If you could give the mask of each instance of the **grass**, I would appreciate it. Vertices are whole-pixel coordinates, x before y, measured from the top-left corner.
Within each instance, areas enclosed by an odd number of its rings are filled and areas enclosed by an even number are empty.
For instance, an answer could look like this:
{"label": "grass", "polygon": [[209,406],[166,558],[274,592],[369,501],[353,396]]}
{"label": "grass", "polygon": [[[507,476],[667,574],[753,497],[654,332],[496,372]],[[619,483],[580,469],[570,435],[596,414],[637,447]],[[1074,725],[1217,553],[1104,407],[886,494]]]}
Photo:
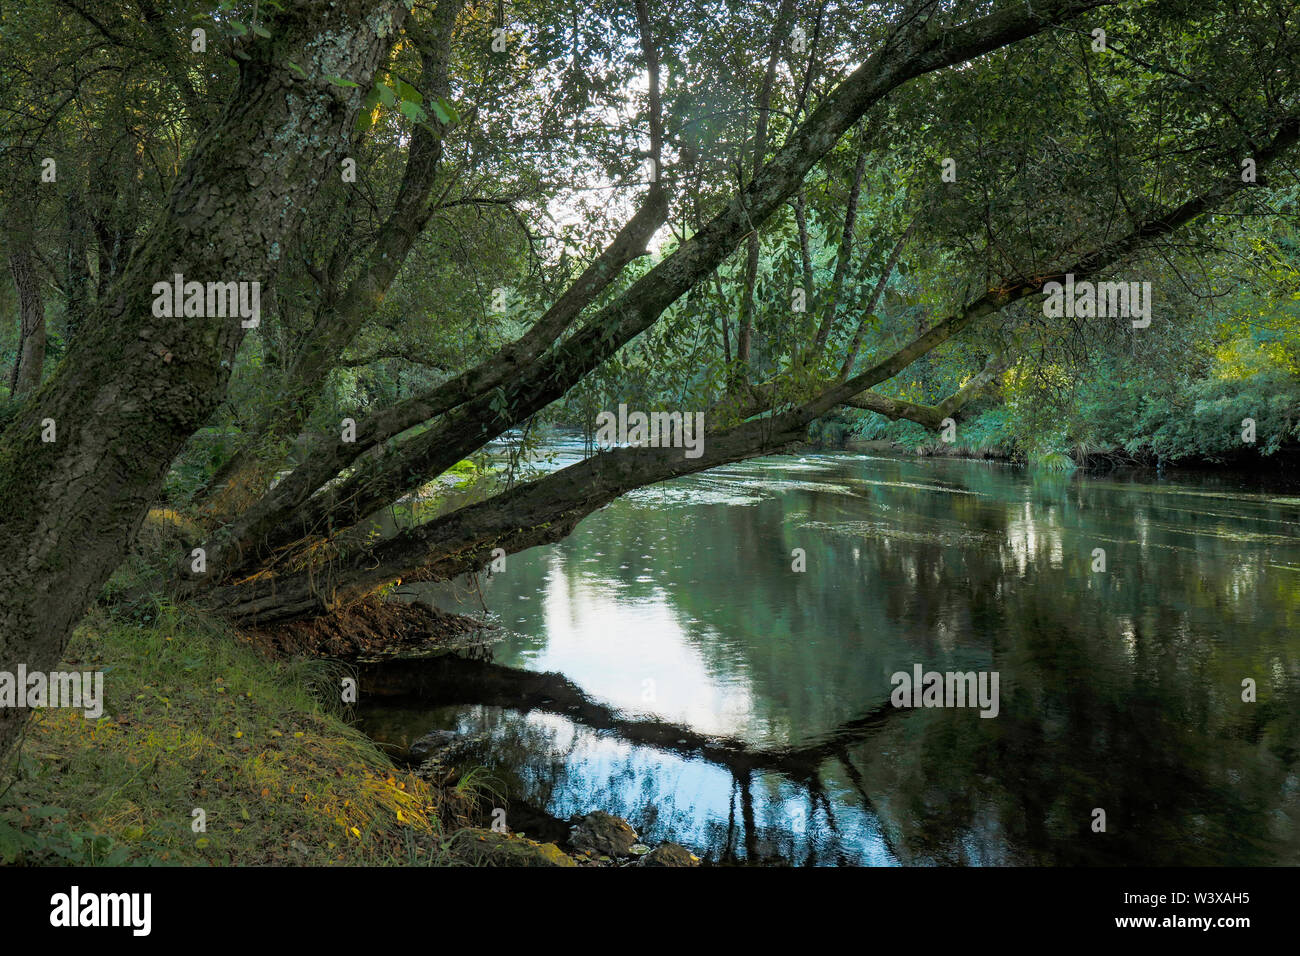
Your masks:
{"label": "grass", "polygon": [[104,714],[96,721],[67,709],[36,710],[27,727],[17,766],[0,774],[0,863],[48,864],[311,865],[404,865],[449,862],[441,833],[467,823],[474,781],[444,794],[419,777],[396,769],[386,755],[346,722],[340,699],[344,666],[321,661],[279,662],[267,660],[222,625],[155,600],[150,608],[135,603],[128,616],[95,609],[72,638],[64,668],[104,671]]}
{"label": "grass", "polygon": [[1034,468],[1053,473],[1066,474],[1074,472],[1077,466],[1068,453],[1054,449],[1033,452],[1028,458],[1028,463]]}

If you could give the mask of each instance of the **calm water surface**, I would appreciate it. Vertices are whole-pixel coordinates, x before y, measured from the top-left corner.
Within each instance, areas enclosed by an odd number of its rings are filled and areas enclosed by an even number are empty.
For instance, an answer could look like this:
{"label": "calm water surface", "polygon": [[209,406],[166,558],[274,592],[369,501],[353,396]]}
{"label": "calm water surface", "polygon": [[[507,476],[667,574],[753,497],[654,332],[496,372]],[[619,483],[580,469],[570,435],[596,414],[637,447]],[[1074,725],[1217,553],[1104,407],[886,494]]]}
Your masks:
{"label": "calm water surface", "polygon": [[[511,795],[561,818],[599,808],[629,818],[649,843],[671,838],[714,860],[786,860],[801,864],[1263,864],[1300,863],[1300,493],[1227,477],[1061,477],[981,462],[809,453],[739,464],[636,492],[585,520],[565,542],[509,557],[507,570],[483,581],[483,600],[510,633],[493,651],[496,665],[561,675],[613,722],[570,707],[477,700],[463,687],[371,704],[362,725],[379,740],[402,744],[438,728],[470,734],[473,760],[489,765]],[[997,671],[1001,713],[982,720],[977,709],[890,707],[891,675],[919,664],[927,671]],[[657,720],[652,738],[619,730]],[[1256,681],[1258,702],[1241,701],[1245,678]],[[792,572],[793,549],[804,549],[807,571]],[[1092,831],[1096,808],[1105,810],[1105,833]],[[1106,571],[1091,570],[1097,548],[1105,550]],[[562,447],[561,465],[580,450]]]}

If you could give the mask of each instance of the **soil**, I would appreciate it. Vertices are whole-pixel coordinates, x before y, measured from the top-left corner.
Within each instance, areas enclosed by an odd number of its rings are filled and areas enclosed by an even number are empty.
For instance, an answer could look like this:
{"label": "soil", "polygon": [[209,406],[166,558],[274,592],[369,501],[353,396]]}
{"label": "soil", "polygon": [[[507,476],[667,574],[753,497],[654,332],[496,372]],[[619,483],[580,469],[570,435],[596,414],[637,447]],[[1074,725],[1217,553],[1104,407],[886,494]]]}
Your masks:
{"label": "soil", "polygon": [[244,629],[246,638],[270,657],[310,656],[362,662],[417,657],[478,641],[490,625],[419,603],[385,603],[377,600],[340,609],[332,614],[264,629]]}

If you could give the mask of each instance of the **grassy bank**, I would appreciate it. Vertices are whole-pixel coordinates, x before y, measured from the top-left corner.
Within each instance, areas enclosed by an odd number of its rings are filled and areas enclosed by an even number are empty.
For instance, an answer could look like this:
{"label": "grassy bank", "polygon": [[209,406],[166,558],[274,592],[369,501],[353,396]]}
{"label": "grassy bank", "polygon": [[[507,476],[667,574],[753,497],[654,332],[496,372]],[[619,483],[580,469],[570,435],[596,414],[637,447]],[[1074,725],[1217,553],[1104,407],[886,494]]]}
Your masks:
{"label": "grassy bank", "polygon": [[[68,709],[36,710],[27,728],[16,773],[9,766],[0,785],[0,862],[36,864],[420,864],[450,862],[442,837],[473,801],[455,789],[441,793],[415,775],[396,769],[386,755],[347,723],[338,701],[346,667],[329,661],[271,661],[221,625],[173,607],[156,604],[128,619],[98,608],[81,626],[69,648],[65,668],[104,671],[104,712],[96,721]],[[195,829],[200,810],[206,829]]]}

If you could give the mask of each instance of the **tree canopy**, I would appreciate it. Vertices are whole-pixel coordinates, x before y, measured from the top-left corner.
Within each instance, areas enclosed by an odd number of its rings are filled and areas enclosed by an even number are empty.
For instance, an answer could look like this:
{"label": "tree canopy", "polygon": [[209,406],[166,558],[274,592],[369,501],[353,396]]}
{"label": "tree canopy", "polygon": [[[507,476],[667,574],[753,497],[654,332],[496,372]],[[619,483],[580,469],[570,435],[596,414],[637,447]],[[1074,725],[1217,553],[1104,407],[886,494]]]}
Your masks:
{"label": "tree canopy", "polygon": [[[153,509],[166,504],[188,516],[164,572],[177,592],[237,621],[267,625],[334,612],[403,580],[452,576],[568,533],[584,516],[633,488],[839,432],[1013,445],[1032,458],[1088,447],[1212,457],[1241,447],[1241,422],[1252,420],[1257,453],[1294,440],[1299,420],[1295,143],[1300,134],[1300,17],[1287,0],[897,0],[785,0],[767,5],[721,0],[433,0],[264,0],[205,2],[37,0],[0,11],[0,212],[12,285],[1,289],[8,392],[0,444],[0,660],[50,665]],[[702,455],[646,444],[602,450],[546,476],[485,468],[484,449],[505,434],[526,444],[544,423],[594,430],[598,414],[620,406],[706,415]],[[174,279],[260,293],[258,313],[158,305],[157,285]],[[474,487],[391,536],[375,537],[374,516],[451,475]],[[1044,308],[1052,288],[1106,284],[1102,307]],[[16,737],[18,717],[0,713],[0,750]]]}

